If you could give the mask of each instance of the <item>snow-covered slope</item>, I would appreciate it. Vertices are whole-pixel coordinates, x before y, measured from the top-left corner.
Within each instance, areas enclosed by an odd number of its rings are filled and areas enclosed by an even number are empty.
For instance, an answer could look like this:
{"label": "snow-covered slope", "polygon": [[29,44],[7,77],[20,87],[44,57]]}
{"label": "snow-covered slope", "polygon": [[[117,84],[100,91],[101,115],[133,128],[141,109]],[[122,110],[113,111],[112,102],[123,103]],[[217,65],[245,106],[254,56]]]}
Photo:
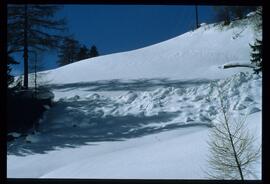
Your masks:
{"label": "snow-covered slope", "polygon": [[223,78],[240,70],[236,69],[225,70],[221,72],[218,66],[230,62],[249,62],[250,58],[250,50],[249,43],[253,43],[254,39],[254,30],[248,19],[232,25],[233,26],[222,28],[219,26],[209,25],[205,25],[196,30],[188,32],[184,34],[164,42],[140,49],[127,52],[112,54],[84,60],[71,64],[46,72],[49,83],[66,83],[85,82],[101,80],[122,79],[155,78],[191,79],[200,78],[205,78],[209,79],[218,78]]}
{"label": "snow-covered slope", "polygon": [[[212,25],[205,25],[198,29],[161,43],[137,50],[98,57],[81,61],[52,70],[43,72],[43,80],[51,88],[55,96],[55,105],[46,112],[44,117],[40,122],[38,131],[26,137],[20,137],[15,141],[8,144],[7,171],[8,177],[77,178],[117,178],[146,179],[150,178],[183,179],[206,179],[205,172],[209,166],[207,162],[209,132],[219,116],[217,85],[226,91],[224,98],[228,100],[231,113],[236,119],[245,116],[247,125],[257,139],[256,145],[261,145],[261,77],[252,73],[252,68],[241,68],[223,69],[222,66],[227,63],[249,63],[250,49],[248,44],[254,41],[255,34],[251,23],[249,19],[234,22],[230,27],[223,28]],[[253,174],[246,177],[250,179],[261,179],[261,165],[260,161],[254,165]]]}

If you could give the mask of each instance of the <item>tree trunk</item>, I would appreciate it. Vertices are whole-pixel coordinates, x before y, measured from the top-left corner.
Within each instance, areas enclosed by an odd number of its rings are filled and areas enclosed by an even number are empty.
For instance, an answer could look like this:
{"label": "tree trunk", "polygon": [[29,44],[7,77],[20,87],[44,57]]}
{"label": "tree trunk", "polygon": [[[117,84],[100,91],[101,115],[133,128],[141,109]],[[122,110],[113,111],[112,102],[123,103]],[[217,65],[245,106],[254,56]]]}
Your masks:
{"label": "tree trunk", "polygon": [[24,23],[24,86],[27,90],[28,88],[28,21],[27,4],[25,5],[24,20],[25,20]]}

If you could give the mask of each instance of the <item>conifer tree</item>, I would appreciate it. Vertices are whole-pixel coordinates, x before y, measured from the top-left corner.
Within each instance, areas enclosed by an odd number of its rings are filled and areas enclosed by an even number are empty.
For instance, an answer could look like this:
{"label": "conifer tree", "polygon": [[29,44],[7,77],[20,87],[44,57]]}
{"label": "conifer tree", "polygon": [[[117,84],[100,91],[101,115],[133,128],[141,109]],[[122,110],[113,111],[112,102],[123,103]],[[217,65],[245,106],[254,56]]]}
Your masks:
{"label": "conifer tree", "polygon": [[261,70],[262,72],[262,58],[263,50],[262,46],[263,48],[262,40],[255,39],[257,40],[255,41],[254,45],[249,44],[252,50],[251,57],[251,63],[255,64],[257,66],[254,70],[254,72],[258,74]]}
{"label": "conifer tree", "polygon": [[88,54],[88,50],[86,46],[84,45],[82,46],[81,46],[78,52],[77,57],[78,62],[80,60],[87,59],[89,57]]}
{"label": "conifer tree", "polygon": [[10,53],[19,52],[23,51],[24,63],[24,87],[28,89],[28,67],[29,51],[32,50],[46,51],[46,50],[57,47],[59,42],[62,37],[56,31],[64,31],[65,19],[60,19],[56,20],[54,17],[55,13],[61,8],[58,6],[50,5],[46,5],[24,4],[14,4],[8,6],[8,22],[7,26],[8,32],[8,48]]}
{"label": "conifer tree", "polygon": [[58,62],[60,66],[61,66],[72,63],[76,61],[78,56],[80,46],[79,42],[71,37],[66,37],[63,42],[60,48],[58,56],[59,58]]}
{"label": "conifer tree", "polygon": [[93,45],[90,50],[89,52],[89,56],[90,58],[94,57],[99,56],[99,54],[95,45]]}

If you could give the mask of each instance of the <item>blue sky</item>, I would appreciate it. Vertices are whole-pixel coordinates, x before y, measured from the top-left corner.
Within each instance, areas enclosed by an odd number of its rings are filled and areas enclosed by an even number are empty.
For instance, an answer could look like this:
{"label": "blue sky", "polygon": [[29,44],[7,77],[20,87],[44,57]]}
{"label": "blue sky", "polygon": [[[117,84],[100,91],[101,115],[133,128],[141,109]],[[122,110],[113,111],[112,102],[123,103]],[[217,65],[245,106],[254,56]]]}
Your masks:
{"label": "blue sky", "polygon": [[[79,42],[89,47],[95,44],[101,56],[104,55],[118,52],[127,51],[151,45],[172,38],[195,28],[195,6],[171,5],[64,5],[63,9],[57,13],[56,17],[62,18],[66,17],[67,21],[68,33],[72,34]],[[55,51],[51,51],[42,54],[38,59],[42,62],[43,70],[55,68],[57,67],[57,56]],[[198,6],[199,22],[203,22],[210,23],[214,22],[214,12],[211,6]],[[23,72],[23,63],[19,65],[15,65],[12,72],[17,75]],[[19,55],[20,60],[23,61],[22,55]]]}

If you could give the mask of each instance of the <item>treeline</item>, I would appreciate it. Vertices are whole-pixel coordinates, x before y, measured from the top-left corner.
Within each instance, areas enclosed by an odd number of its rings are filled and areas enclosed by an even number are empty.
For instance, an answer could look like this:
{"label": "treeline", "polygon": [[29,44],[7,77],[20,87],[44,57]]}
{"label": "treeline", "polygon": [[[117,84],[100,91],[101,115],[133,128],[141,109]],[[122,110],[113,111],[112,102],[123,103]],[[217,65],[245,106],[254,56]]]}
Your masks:
{"label": "treeline", "polygon": [[92,47],[88,49],[87,46],[80,44],[79,41],[78,41],[71,37],[68,37],[63,40],[58,53],[59,61],[58,59],[58,64],[61,66],[75,62],[81,60],[94,57],[99,56],[99,54],[95,45],[91,46]]}
{"label": "treeline", "polygon": [[[8,128],[7,133],[14,131],[20,133],[24,133],[33,129],[35,130],[38,123],[38,119],[41,118],[44,111],[53,105],[52,100],[53,94],[50,90],[40,83],[36,79],[42,75],[37,73],[37,69],[41,66],[41,56],[48,51],[56,50],[58,52],[59,60],[61,65],[68,64],[77,60],[98,56],[99,54],[96,47],[94,45],[89,49],[85,46],[74,40],[67,31],[66,20],[55,16],[56,14],[63,6],[55,5],[23,4],[12,4],[7,6],[7,14],[7,68],[6,72],[7,80],[6,84],[7,94],[7,122]],[[14,83],[14,76],[12,76],[12,65],[18,64],[23,62],[23,80],[19,78]],[[34,70],[34,87],[29,88],[28,80],[30,78],[29,72],[33,66]]]}
{"label": "treeline", "polygon": [[259,7],[255,6],[214,6],[213,9],[214,9],[216,14],[215,15],[216,21],[224,21],[224,25],[229,25],[232,20],[241,19],[245,18],[246,14],[252,11],[254,11]]}
{"label": "treeline", "polygon": [[[245,18],[248,13],[253,12],[255,13],[253,14],[259,18],[255,19],[254,18],[256,32],[262,32],[262,7],[260,6],[215,6],[214,9],[216,13],[215,18],[216,16],[216,21],[223,21],[223,25],[225,26],[229,25],[231,21]],[[251,58],[250,60],[253,65],[255,65],[254,72],[258,74],[258,73],[262,72],[263,62],[263,42],[260,37],[259,39],[255,38],[254,44],[249,44],[251,48]]]}
{"label": "treeline", "polygon": [[[14,81],[12,74],[11,76],[12,65],[23,62],[23,68],[24,72],[23,79],[23,88],[28,89],[28,80],[29,68],[31,68],[31,63],[34,64],[34,68],[40,68],[36,65],[40,65],[42,63],[37,58],[47,51],[56,50],[58,57],[58,63],[60,66],[84,59],[98,56],[99,54],[95,45],[89,48],[86,46],[81,44],[73,38],[67,30],[67,21],[63,18],[59,18],[55,17],[56,13],[63,8],[63,6],[55,5],[20,4],[12,4],[7,7],[8,16],[7,17],[7,52],[8,56],[7,63],[7,87]],[[24,61],[20,61],[15,55],[21,55]]]}

